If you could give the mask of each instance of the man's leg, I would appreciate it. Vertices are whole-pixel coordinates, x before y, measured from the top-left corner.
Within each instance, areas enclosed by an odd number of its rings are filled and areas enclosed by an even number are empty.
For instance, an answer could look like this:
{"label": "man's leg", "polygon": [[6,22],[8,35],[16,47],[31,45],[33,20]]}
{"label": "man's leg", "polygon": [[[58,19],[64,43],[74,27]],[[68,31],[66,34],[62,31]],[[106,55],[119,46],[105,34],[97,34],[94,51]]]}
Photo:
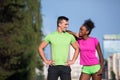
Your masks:
{"label": "man's leg", "polygon": [[58,80],[59,74],[59,72],[56,66],[49,66],[48,71],[48,75],[47,80]]}
{"label": "man's leg", "polygon": [[60,70],[61,72],[60,71],[60,76],[61,80],[71,80],[71,70],[70,66],[61,66]]}

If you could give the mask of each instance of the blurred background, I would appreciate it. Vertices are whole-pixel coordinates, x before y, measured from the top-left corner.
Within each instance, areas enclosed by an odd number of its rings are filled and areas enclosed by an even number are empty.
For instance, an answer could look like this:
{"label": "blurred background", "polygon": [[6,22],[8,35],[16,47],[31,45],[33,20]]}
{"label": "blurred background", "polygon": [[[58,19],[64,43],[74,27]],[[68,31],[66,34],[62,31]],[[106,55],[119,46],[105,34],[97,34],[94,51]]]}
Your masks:
{"label": "blurred background", "polygon": [[[86,19],[90,19],[94,22],[96,27],[93,30],[90,36],[96,37],[99,40],[102,50],[105,61],[105,69],[102,80],[120,80],[120,30],[120,1],[118,0],[109,0],[111,1],[105,0],[73,0],[58,0],[60,1],[54,0],[0,0],[0,80],[46,80],[47,72],[48,65],[44,64],[41,59],[38,53],[38,47],[43,38],[50,33],[54,31],[56,31],[57,25],[57,17],[60,16],[65,16],[69,18],[69,25],[68,29],[73,31],[75,32],[79,32],[80,27]],[[75,64],[71,66],[72,70],[71,75],[72,76],[72,80],[78,80],[81,72],[81,69],[82,65],[79,65],[79,56]],[[50,59],[50,47],[48,44],[48,46],[45,50],[45,54],[48,59]],[[70,48],[70,56],[68,57],[72,57],[74,50],[71,46]]]}
{"label": "blurred background", "polygon": [[[73,31],[75,32],[79,32],[79,29],[80,27],[86,19],[91,19],[94,23],[96,27],[93,30],[90,36],[96,37],[99,40],[102,50],[105,61],[105,67],[103,77],[102,79],[105,80],[120,80],[120,41],[120,26],[119,28],[120,22],[120,1],[118,0],[79,0],[58,0],[60,1],[54,0],[41,0],[42,6],[42,13],[43,25],[42,30],[44,34],[45,35],[46,35],[54,31],[56,31],[57,25],[56,26],[57,17],[60,16],[65,16],[69,18],[69,25],[68,29]],[[71,65],[72,70],[71,75],[72,73],[72,80],[78,80],[81,73],[81,69],[82,65],[79,65],[79,56],[78,59],[75,64]],[[50,58],[50,48],[49,46],[45,49],[46,55],[48,58]],[[70,47],[70,56],[68,57],[72,57],[73,55],[74,50]],[[45,74],[47,73],[46,68],[47,70],[47,65],[44,69]]]}

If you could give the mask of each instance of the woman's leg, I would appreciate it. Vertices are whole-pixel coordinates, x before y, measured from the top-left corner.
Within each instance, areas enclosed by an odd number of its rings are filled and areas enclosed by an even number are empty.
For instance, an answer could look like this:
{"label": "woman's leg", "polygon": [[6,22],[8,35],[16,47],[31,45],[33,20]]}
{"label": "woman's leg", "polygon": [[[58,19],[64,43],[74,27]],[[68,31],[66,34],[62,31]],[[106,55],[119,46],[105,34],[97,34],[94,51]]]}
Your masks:
{"label": "woman's leg", "polygon": [[79,80],[90,80],[91,75],[89,74],[81,73],[80,78]]}
{"label": "woman's leg", "polygon": [[102,79],[102,75],[98,75],[97,73],[93,74],[92,75],[92,79],[95,80],[101,80]]}
{"label": "woman's leg", "polygon": [[92,70],[92,79],[95,80],[101,80],[102,78],[102,74],[98,74],[100,73],[98,72],[100,69],[100,65],[97,65],[93,67]]}

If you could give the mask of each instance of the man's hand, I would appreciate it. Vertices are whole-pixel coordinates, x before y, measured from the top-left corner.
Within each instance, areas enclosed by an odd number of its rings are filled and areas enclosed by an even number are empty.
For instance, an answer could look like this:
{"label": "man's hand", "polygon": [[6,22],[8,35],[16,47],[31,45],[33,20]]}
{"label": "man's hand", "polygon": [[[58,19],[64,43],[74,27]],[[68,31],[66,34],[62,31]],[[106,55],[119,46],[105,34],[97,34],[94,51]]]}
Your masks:
{"label": "man's hand", "polygon": [[66,64],[66,66],[69,66],[75,63],[74,62],[73,60],[68,60]]}
{"label": "man's hand", "polygon": [[54,61],[52,60],[45,60],[47,61],[43,61],[48,65],[54,66],[52,65],[54,65]]}

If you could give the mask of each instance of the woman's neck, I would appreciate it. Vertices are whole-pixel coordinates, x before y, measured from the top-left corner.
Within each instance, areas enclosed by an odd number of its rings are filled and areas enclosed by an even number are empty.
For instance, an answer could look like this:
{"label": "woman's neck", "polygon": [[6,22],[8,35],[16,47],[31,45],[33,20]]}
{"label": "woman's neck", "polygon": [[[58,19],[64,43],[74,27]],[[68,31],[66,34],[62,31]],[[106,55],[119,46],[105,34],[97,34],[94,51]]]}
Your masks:
{"label": "woman's neck", "polygon": [[87,40],[89,37],[89,35],[87,35],[82,37],[84,38],[82,39]]}

